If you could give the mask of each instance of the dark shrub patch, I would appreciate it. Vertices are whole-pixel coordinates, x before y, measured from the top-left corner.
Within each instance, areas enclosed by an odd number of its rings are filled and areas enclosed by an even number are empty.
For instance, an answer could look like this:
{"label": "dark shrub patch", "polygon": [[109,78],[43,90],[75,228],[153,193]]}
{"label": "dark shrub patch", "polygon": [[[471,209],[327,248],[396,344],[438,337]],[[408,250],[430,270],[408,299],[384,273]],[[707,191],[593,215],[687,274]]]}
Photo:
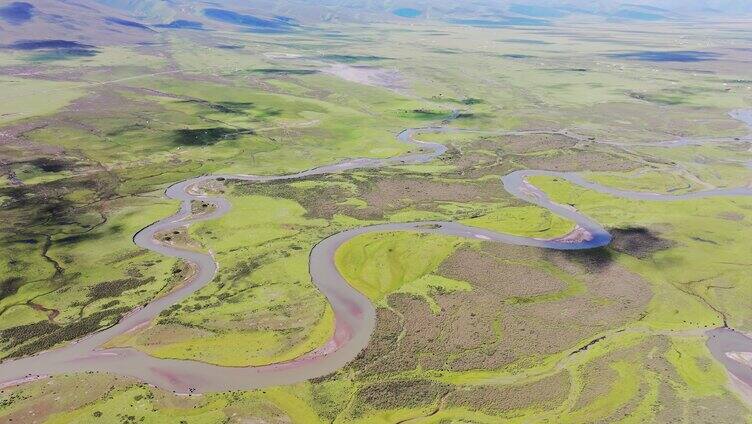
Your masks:
{"label": "dark shrub patch", "polygon": [[465,105],[474,105],[479,104],[483,102],[481,99],[473,98],[462,99],[461,103]]}
{"label": "dark shrub patch", "polygon": [[529,55],[523,54],[504,54],[500,57],[511,59],[524,59],[531,58],[534,57]]}
{"label": "dark shrub patch", "polygon": [[194,103],[202,105],[207,107],[215,111],[222,113],[226,113],[241,114],[246,113],[247,110],[254,107],[254,103],[250,102],[209,102],[201,100],[186,100],[182,102],[189,103]]}
{"label": "dark shrub patch", "polygon": [[125,313],[129,311],[128,307],[114,309],[101,311],[84,318],[76,322],[64,326],[60,326],[44,321],[29,325],[12,328],[2,331],[4,341],[6,338],[6,333],[10,331],[15,337],[17,342],[23,342],[35,337],[40,337],[30,343],[22,346],[11,353],[8,357],[16,357],[27,356],[51,348],[60,343],[77,339],[97,331],[101,329],[101,323],[106,320],[111,321],[118,319]]}
{"label": "dark shrub patch", "polygon": [[223,140],[235,140],[241,136],[239,135],[251,133],[247,130],[242,130],[220,127],[213,128],[197,129],[182,129],[173,131],[173,143],[184,146],[206,146],[213,145]]}
{"label": "dark shrub patch", "polygon": [[96,300],[100,299],[120,296],[125,291],[130,290],[155,281],[156,280],[152,277],[148,279],[139,279],[133,278],[101,282],[96,285],[91,287],[89,291],[89,295],[92,300]]}
{"label": "dark shrub patch", "polygon": [[620,228],[609,230],[613,237],[611,248],[619,252],[627,254],[642,259],[648,257],[658,251],[668,249],[675,245],[673,241],[661,238],[659,235],[644,227],[629,227],[625,228]]}
{"label": "dark shrub patch", "polygon": [[613,252],[604,247],[584,250],[569,250],[561,251],[559,252],[569,259],[582,264],[590,272],[596,272],[610,265],[614,261]]}
{"label": "dark shrub patch", "polygon": [[439,120],[444,118],[448,115],[446,112],[423,109],[416,109],[409,111],[402,111],[402,113],[413,119],[428,120]]}
{"label": "dark shrub patch", "polygon": [[38,158],[30,161],[31,164],[45,172],[49,172],[53,173],[60,172],[67,169],[71,169],[70,162],[67,161],[49,157],[45,157],[43,158]]}
{"label": "dark shrub patch", "polygon": [[449,391],[449,387],[445,385],[426,380],[409,380],[407,381],[397,381],[381,382],[369,385],[361,389],[357,395],[359,403],[372,408],[379,409],[408,408],[433,403],[436,398],[445,394]]}
{"label": "dark shrub patch", "polygon": [[3,46],[3,48],[22,51],[33,51],[38,53],[28,58],[29,61],[36,62],[42,62],[66,59],[80,57],[90,57],[95,56],[98,52],[92,45],[84,44],[73,41],[56,39],[49,40],[24,40]]}
{"label": "dark shrub patch", "polygon": [[23,281],[20,277],[9,277],[0,281],[0,300],[12,295],[16,294],[18,290],[21,286]]}
{"label": "dark shrub patch", "polygon": [[55,241],[56,244],[60,244],[65,245],[74,244],[85,241],[94,240],[101,238],[103,234],[91,233],[84,233],[80,234],[76,234],[64,237],[59,239]]}
{"label": "dark shrub patch", "polygon": [[33,338],[39,337],[53,332],[59,329],[60,327],[46,320],[34,323],[8,328],[0,332],[0,339],[8,345],[15,345],[20,344]]}
{"label": "dark shrub patch", "polygon": [[58,49],[56,50],[51,50],[37,53],[27,58],[28,62],[47,62],[71,59],[87,57],[93,57],[97,55],[99,51],[93,50],[69,49]]}

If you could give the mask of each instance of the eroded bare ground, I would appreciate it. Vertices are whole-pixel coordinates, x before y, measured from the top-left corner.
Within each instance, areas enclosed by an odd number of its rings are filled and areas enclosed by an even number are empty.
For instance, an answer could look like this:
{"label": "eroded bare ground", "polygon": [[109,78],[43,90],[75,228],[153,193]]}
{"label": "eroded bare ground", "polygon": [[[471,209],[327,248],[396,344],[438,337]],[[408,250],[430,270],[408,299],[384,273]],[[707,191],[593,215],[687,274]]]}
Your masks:
{"label": "eroded bare ground", "polygon": [[[678,397],[673,387],[681,378],[671,363],[665,359],[672,348],[669,339],[664,336],[653,336],[632,346],[612,351],[586,364],[582,374],[584,385],[576,397],[572,409],[573,415],[582,412],[599,400],[619,391],[618,381],[624,381],[620,373],[629,368],[618,368],[622,364],[642,364],[639,370],[632,368],[628,373],[647,373],[648,379],[637,381],[633,390],[637,393],[631,400],[603,418],[602,422],[613,422],[625,419],[637,410],[642,402],[650,396],[656,396],[663,407],[657,410],[656,421],[661,422],[684,422],[688,421],[699,422],[734,422],[734,417],[744,413],[744,407],[733,399],[723,396],[710,396],[697,400],[687,401]],[[702,367],[711,366],[708,361],[698,365]]]}
{"label": "eroded bare ground", "polygon": [[[21,403],[34,398],[34,403],[24,403],[24,408],[18,408],[3,416],[4,422],[37,424],[45,422],[57,414],[62,414],[82,408],[89,408],[80,417],[91,422],[114,417],[120,422],[127,423],[137,422],[136,416],[159,410],[192,411],[192,414],[183,414],[175,422],[189,422],[181,418],[201,417],[201,409],[207,401],[220,400],[214,404],[214,411],[233,417],[233,422],[246,423],[292,424],[286,413],[271,401],[254,396],[234,395],[231,402],[227,402],[222,399],[181,396],[153,389],[133,379],[100,373],[89,373],[76,375],[48,378],[27,385],[34,393],[11,390],[0,390],[6,403]],[[103,398],[122,402],[123,408],[115,412],[90,407]],[[258,420],[258,416],[263,416],[264,420]]]}
{"label": "eroded bare ground", "polygon": [[[344,214],[361,219],[382,219],[392,213],[409,208],[414,208],[427,211],[435,211],[442,202],[459,202],[463,203],[508,201],[515,203],[503,189],[499,181],[491,179],[483,181],[467,180],[437,180],[424,175],[398,175],[388,172],[375,171],[366,175],[356,174],[347,174],[319,177],[310,181],[324,181],[331,184],[323,184],[314,188],[301,188],[287,182],[259,183],[232,183],[239,193],[269,195],[293,199],[305,207],[309,217],[330,219],[336,214]],[[354,198],[361,200],[362,204],[354,205],[346,204],[347,200]],[[349,187],[339,185],[335,183],[347,183]]]}
{"label": "eroded bare ground", "polygon": [[[669,338],[663,335],[648,336],[636,342],[611,350],[581,365],[578,371],[581,386],[575,388],[570,371],[555,368],[535,378],[528,377],[519,382],[453,385],[427,380],[413,380],[407,377],[415,369],[444,371],[504,369],[517,373],[536,366],[541,358],[563,351],[570,359],[608,338],[597,334],[619,331],[623,325],[639,320],[652,297],[649,285],[642,279],[611,260],[612,255],[597,251],[574,255],[499,244],[484,244],[459,250],[442,264],[439,271],[442,275],[471,282],[473,291],[448,294],[433,293],[442,310],[434,315],[423,301],[403,294],[390,296],[388,308],[378,309],[378,325],[371,344],[349,367],[359,378],[367,382],[351,404],[353,417],[374,410],[385,410],[401,406],[423,407],[435,414],[446,408],[460,407],[493,415],[508,414],[516,410],[556,411],[566,417],[589,416],[598,402],[610,396],[629,396],[630,400],[603,417],[602,422],[618,421],[635,413],[642,403],[656,396],[663,407],[656,411],[659,422],[680,422],[700,415],[708,422],[732,422],[734,417],[744,413],[744,406],[725,396],[708,396],[697,402],[679,398],[674,386],[683,379],[666,358],[672,348]],[[666,244],[656,236],[641,241],[652,246]],[[624,371],[634,378],[634,387],[625,381]],[[648,255],[642,247],[635,254]],[[579,289],[571,290],[573,285],[582,284]],[[701,368],[712,365],[697,363]]]}
{"label": "eroded bare ground", "polygon": [[390,69],[385,69],[369,66],[354,66],[342,64],[336,64],[323,69],[323,72],[336,76],[344,80],[366,85],[381,87],[396,91],[407,89],[407,84],[404,77],[396,70]]}
{"label": "eroded bare ground", "polygon": [[186,226],[170,231],[161,232],[156,235],[156,239],[162,243],[171,246],[191,250],[201,250],[202,248],[201,244],[192,239],[188,231],[188,227]]}
{"label": "eroded bare ground", "polygon": [[450,407],[456,406],[484,412],[490,414],[497,414],[525,408],[532,408],[542,411],[554,409],[566,401],[571,387],[570,376],[565,370],[554,375],[529,383],[513,385],[484,385],[464,388],[453,391],[446,398],[446,405]]}
{"label": "eroded bare ground", "polygon": [[[362,219],[382,219],[394,212],[410,208],[434,212],[443,203],[479,203],[504,202],[511,205],[522,203],[508,195],[498,180],[490,177],[500,177],[517,169],[526,168],[574,171],[593,169],[614,171],[635,169],[643,165],[637,162],[631,162],[626,154],[613,147],[605,146],[599,151],[586,153],[580,141],[565,135],[541,133],[498,137],[479,137],[468,144],[451,147],[437,162],[452,166],[451,170],[437,178],[430,175],[386,170],[372,170],[366,173],[319,176],[308,181],[320,183],[314,188],[301,188],[286,181],[260,183],[246,182],[231,182],[229,186],[237,188],[239,194],[255,194],[286,197],[295,200],[306,208],[310,217],[330,219],[336,214],[343,214]],[[222,182],[217,180],[210,189],[219,192],[224,190]],[[356,198],[364,203],[356,205],[348,204],[346,200]]]}
{"label": "eroded bare ground", "polygon": [[363,374],[381,374],[413,370],[419,367],[425,370],[452,370],[497,369],[512,365],[525,367],[524,360],[565,351],[598,334],[639,319],[651,297],[649,285],[639,277],[614,263],[607,264],[594,273],[577,261],[557,253],[550,253],[499,244],[488,244],[477,249],[469,248],[460,250],[443,263],[440,269],[442,275],[471,282],[473,291],[435,295],[442,311],[435,316],[424,302],[406,295],[394,295],[389,300],[390,309],[381,310],[375,339],[354,364]]}
{"label": "eroded bare ground", "polygon": [[645,166],[644,159],[611,145],[601,144],[593,138],[555,132],[534,132],[527,134],[499,135],[480,135],[474,140],[463,144],[451,143],[449,151],[441,159],[444,163],[453,165],[456,169],[446,178],[479,178],[490,175],[503,176],[516,169],[535,169],[566,172],[573,171],[629,171]]}

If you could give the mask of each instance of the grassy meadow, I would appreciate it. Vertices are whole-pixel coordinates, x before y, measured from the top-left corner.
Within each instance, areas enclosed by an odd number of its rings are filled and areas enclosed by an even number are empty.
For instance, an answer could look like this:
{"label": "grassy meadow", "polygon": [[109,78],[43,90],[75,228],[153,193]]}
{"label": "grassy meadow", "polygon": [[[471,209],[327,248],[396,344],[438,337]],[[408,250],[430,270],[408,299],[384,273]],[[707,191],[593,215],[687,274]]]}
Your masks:
{"label": "grassy meadow", "polygon": [[[521,236],[552,239],[571,232],[573,223],[509,196],[499,178],[520,168],[580,172],[589,180],[621,189],[680,194],[715,188],[748,186],[752,180],[749,128],[727,115],[733,109],[752,107],[749,64],[742,59],[741,24],[659,24],[484,28],[421,21],[409,26],[390,24],[326,24],[289,33],[199,32],[161,31],[158,45],[104,46],[91,56],[0,50],[0,320],[0,359],[27,356],[67,343],[114,324],[121,316],[178,286],[192,273],[186,264],[138,248],[131,240],[136,231],[176,211],[178,204],[163,197],[164,189],[177,181],[209,173],[284,174],[355,158],[388,158],[414,149],[394,139],[401,129],[441,124],[455,109],[461,113],[448,125],[468,131],[419,135],[419,139],[447,144],[448,152],[430,163],[342,173],[268,184],[227,181],[216,186],[233,205],[228,215],[186,228],[194,247],[212,252],[221,269],[212,283],[164,312],[147,327],[112,340],[108,346],[133,347],[157,357],[193,360],[228,366],[264,365],[294,359],[323,345],[334,334],[335,314],[310,280],[308,254],[318,241],[344,230],[377,223],[447,220]],[[56,376],[0,390],[0,420],[18,422],[162,423],[290,422],[305,423],[687,422],[701,416],[711,422],[749,422],[752,410],[705,346],[704,331],[723,325],[752,334],[752,284],[749,280],[752,198],[722,197],[672,202],[633,201],[595,193],[554,178],[536,177],[530,181],[558,203],[571,205],[615,232],[615,243],[606,248],[572,254],[405,232],[370,234],[353,238],[333,258],[342,275],[377,306],[377,327],[367,348],[345,368],[308,382],[257,390],[180,397],[126,378],[98,373]],[[715,60],[693,62],[648,62],[617,56],[623,52],[676,50],[676,31],[682,31],[681,50],[717,51]],[[703,137],[703,143],[666,147],[658,142]]]}

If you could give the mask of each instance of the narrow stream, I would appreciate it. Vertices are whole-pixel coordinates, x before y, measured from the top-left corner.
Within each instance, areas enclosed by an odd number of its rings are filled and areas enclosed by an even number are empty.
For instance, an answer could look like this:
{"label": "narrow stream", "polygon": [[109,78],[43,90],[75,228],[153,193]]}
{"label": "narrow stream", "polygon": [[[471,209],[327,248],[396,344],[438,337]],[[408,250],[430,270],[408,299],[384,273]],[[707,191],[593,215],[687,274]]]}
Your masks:
{"label": "narrow stream", "polygon": [[[335,234],[319,242],[310,252],[310,273],[313,282],[331,304],[335,315],[335,332],[333,338],[321,348],[288,362],[256,367],[226,367],[188,360],[159,359],[132,348],[101,348],[108,340],[132,330],[147,325],[164,310],[186,298],[212,281],[217,273],[217,265],[211,254],[170,247],[157,241],[154,235],[196,222],[219,218],[230,210],[231,205],[224,197],[205,196],[197,187],[208,181],[218,179],[263,182],[289,180],[353,170],[430,162],[448,150],[443,144],[416,141],[417,134],[458,131],[441,126],[405,130],[397,135],[398,140],[414,147],[415,151],[396,157],[384,159],[359,158],[308,170],[296,174],[272,176],[238,175],[219,175],[201,176],[177,183],[166,190],[166,197],[182,201],[179,212],[143,229],[133,237],[139,247],[193,263],[197,271],[183,286],[130,313],[114,326],[62,347],[24,358],[0,362],[0,388],[56,374],[83,372],[105,372],[129,376],[169,391],[184,394],[250,389],[289,384],[322,376],[340,369],[353,359],[367,346],[376,324],[376,309],[367,298],[350,286],[334,265],[334,254],[341,245],[356,236],[373,232],[414,231],[543,248],[565,250],[590,249],[607,245],[612,238],[601,225],[573,208],[555,203],[528,181],[527,177],[544,175],[564,179],[590,190],[630,199],[667,201],[714,196],[752,195],[751,188],[720,189],[679,195],[634,192],[610,188],[586,180],[575,173],[528,170],[516,171],[502,178],[503,187],[516,198],[545,208],[575,223],[577,227],[570,236],[549,240],[509,235],[452,222],[390,223],[356,228]],[[752,385],[752,370],[726,355],[739,349],[752,351],[752,340],[733,330],[717,329],[709,332],[708,346],[718,360],[737,378]],[[212,213],[191,217],[191,201],[200,201],[216,206]],[[752,111],[735,111],[732,116],[752,126]]]}

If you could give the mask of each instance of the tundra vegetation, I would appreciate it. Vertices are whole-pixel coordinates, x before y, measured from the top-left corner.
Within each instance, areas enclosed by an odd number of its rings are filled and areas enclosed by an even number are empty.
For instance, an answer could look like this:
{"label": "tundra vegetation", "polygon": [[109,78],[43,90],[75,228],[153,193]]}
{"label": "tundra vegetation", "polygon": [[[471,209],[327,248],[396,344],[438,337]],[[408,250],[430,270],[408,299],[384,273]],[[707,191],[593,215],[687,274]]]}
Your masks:
{"label": "tundra vegetation", "polygon": [[[265,19],[212,8],[203,18],[244,27],[235,31],[202,31],[200,22],[173,20],[153,30],[114,20],[111,24],[151,33],[152,42],[71,42],[7,44],[0,51],[0,359],[34,355],[110,326],[130,311],[178,287],[195,271],[185,263],[137,248],[131,239],[139,229],[174,212],[178,205],[162,194],[174,182],[205,173],[284,174],[354,158],[388,158],[412,149],[394,138],[402,129],[437,125],[458,110],[449,127],[468,130],[418,135],[420,140],[444,143],[449,150],[435,161],[267,183],[216,181],[205,189],[225,195],[233,207],[227,215],[160,236],[163,242],[213,252],[221,270],[211,284],[165,311],[149,325],[110,341],[108,346],[133,347],[158,357],[196,360],[226,366],[264,365],[294,359],[323,345],[334,333],[335,315],[308,275],[308,254],[318,241],[344,230],[377,223],[446,220],[528,237],[555,238],[571,232],[573,223],[513,197],[502,186],[499,178],[520,168],[579,172],[588,180],[619,189],[675,194],[752,184],[749,129],[727,113],[752,106],[749,53],[742,45],[743,23],[711,23],[690,27],[667,23],[527,27],[425,21],[417,9],[402,8],[393,14],[412,23],[299,25],[283,18]],[[597,193],[549,176],[529,180],[557,203],[573,206],[609,229],[615,237],[609,248],[569,253],[408,232],[367,234],[348,241],[333,258],[342,275],[377,306],[377,327],[366,349],[345,368],[305,383],[257,390],[180,397],[124,377],[99,373],[55,376],[0,390],[0,420],[6,422],[168,422],[195,423],[252,422],[573,422],[741,422],[752,419],[748,405],[705,346],[705,330],[725,325],[752,334],[752,282],[749,278],[752,207],[751,197],[722,197],[666,202],[638,201]],[[12,19],[25,19],[28,7],[15,5]],[[709,138],[698,144],[661,143],[681,139]],[[660,54],[676,50],[676,31],[683,32],[681,53]],[[193,204],[194,214],[208,213],[205,205]]]}

